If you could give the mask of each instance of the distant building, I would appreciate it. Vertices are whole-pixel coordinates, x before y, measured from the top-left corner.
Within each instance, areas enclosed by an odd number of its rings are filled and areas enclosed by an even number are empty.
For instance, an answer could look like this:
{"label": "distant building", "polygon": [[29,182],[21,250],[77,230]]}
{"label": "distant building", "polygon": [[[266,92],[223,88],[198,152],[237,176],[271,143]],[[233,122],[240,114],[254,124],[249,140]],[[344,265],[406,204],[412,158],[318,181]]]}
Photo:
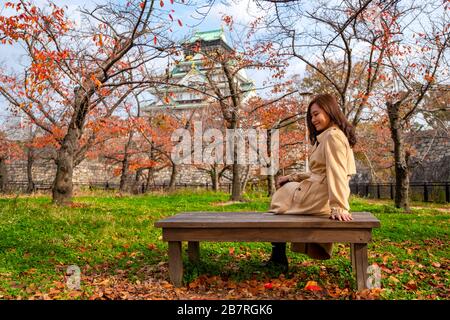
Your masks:
{"label": "distant building", "polygon": [[[228,86],[225,80],[225,76],[221,70],[220,66],[216,64],[212,67],[206,67],[202,61],[206,53],[210,53],[215,51],[228,52],[233,51],[225,36],[223,29],[219,29],[203,32],[196,32],[193,37],[183,44],[183,59],[178,63],[171,70],[167,70],[166,80],[167,84],[161,85],[152,89],[150,92],[155,96],[155,101],[146,107],[145,111],[149,112],[155,110],[173,109],[182,111],[185,110],[203,108],[209,105],[215,101],[215,95],[213,90],[209,90],[209,84],[212,80],[220,90],[221,94],[229,94]],[[253,81],[247,77],[245,70],[240,70],[235,77],[239,89],[242,93],[242,100],[244,101],[255,95]]]}

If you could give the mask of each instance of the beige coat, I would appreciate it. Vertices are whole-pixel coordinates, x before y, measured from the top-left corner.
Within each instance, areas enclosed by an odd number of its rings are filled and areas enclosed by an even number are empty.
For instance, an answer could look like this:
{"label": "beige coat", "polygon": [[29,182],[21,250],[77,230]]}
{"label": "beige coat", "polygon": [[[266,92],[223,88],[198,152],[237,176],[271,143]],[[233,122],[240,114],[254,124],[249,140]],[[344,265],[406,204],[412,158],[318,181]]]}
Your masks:
{"label": "beige coat", "polygon": [[[350,191],[349,182],[351,175],[356,173],[354,157],[353,152],[345,135],[337,126],[332,126],[317,136],[317,141],[310,153],[309,160],[309,172],[293,173],[290,177],[290,181],[276,191],[271,200],[269,211],[276,214],[299,214],[329,216],[332,211],[350,211],[349,202]],[[325,249],[331,257],[331,243]]]}

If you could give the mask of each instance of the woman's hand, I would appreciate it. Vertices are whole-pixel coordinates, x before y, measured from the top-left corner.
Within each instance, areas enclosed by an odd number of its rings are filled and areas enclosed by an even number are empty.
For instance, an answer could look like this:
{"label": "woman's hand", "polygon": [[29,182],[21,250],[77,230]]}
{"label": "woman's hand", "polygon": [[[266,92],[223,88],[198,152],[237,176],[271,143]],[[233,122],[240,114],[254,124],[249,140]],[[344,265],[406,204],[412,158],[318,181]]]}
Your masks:
{"label": "woman's hand", "polygon": [[335,210],[333,207],[330,217],[330,219],[332,219],[342,221],[349,221],[353,220],[352,216],[351,215],[348,211],[340,209]]}
{"label": "woman's hand", "polygon": [[289,182],[289,176],[282,176],[278,178],[276,182],[276,188],[278,189],[286,183]]}

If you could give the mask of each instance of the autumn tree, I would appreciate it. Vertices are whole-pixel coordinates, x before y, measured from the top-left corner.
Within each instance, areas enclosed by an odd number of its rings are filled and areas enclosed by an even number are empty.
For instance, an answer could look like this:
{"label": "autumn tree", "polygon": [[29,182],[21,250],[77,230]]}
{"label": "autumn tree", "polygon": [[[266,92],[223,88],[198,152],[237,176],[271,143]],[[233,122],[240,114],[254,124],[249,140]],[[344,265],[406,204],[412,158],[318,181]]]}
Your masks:
{"label": "autumn tree", "polygon": [[411,154],[405,144],[405,134],[410,130],[414,117],[418,114],[434,109],[433,105],[425,105],[426,99],[432,91],[448,82],[450,66],[448,58],[450,46],[450,17],[449,12],[450,4],[447,0],[439,4],[430,4],[422,6],[421,23],[415,24],[417,14],[398,4],[390,9],[391,17],[399,17],[395,20],[397,31],[392,36],[392,40],[388,48],[389,52],[384,62],[392,72],[392,87],[387,90],[383,91],[386,111],[389,118],[389,125],[394,146],[394,154],[396,183],[395,194],[395,205],[409,212],[409,179],[411,168],[410,160]]}
{"label": "autumn tree", "polygon": [[258,1],[259,6],[268,12],[266,16],[261,18],[259,23],[264,31],[258,36],[262,39],[269,37],[281,55],[289,59],[291,64],[300,64],[305,66],[309,74],[316,78],[320,78],[325,87],[306,82],[304,89],[331,93],[336,96],[342,110],[348,119],[356,126],[359,122],[363,114],[370,109],[369,99],[378,81],[385,77],[382,65],[388,39],[392,26],[389,22],[379,23],[387,9],[396,1],[367,1],[345,1],[340,4],[320,2],[307,6],[298,1]]}
{"label": "autumn tree", "polygon": [[66,18],[65,10],[51,3],[46,8],[40,8],[27,1],[6,2],[5,6],[14,12],[8,16],[0,16],[0,40],[4,43],[21,43],[29,62],[21,72],[7,72],[3,70],[0,80],[0,92],[10,104],[28,116],[34,124],[55,137],[58,143],[56,159],[57,170],[52,190],[53,203],[64,204],[71,201],[73,189],[72,179],[74,166],[82,160],[95,137],[92,131],[86,130],[86,124],[94,117],[108,118],[120,107],[133,91],[143,86],[142,77],[139,71],[143,65],[166,54],[164,49],[172,45],[168,38],[170,23],[168,15],[170,9],[162,8],[165,2],[132,0],[121,3],[110,3],[106,5],[96,5],[93,10],[84,9],[80,11],[84,25],[77,26]]}
{"label": "autumn tree", "polygon": [[[231,165],[227,164],[222,160],[226,158],[226,151],[223,146],[224,141],[219,139],[226,138],[226,124],[218,103],[212,103],[206,108],[196,110],[196,114],[194,116],[194,128],[191,127],[191,135],[196,139],[196,135],[202,134],[201,152],[202,154],[202,163],[194,163],[194,167],[201,172],[205,173],[210,177],[212,190],[218,191],[223,180],[232,181],[232,176],[228,174],[232,169]],[[195,127],[196,124],[201,124],[201,127]],[[208,156],[208,160],[204,158]]]}
{"label": "autumn tree", "polygon": [[396,206],[408,209],[408,195],[409,179],[408,159],[411,154],[405,148],[403,137],[411,122],[423,105],[425,98],[433,87],[448,80],[444,79],[448,73],[448,36],[449,32],[448,1],[425,3],[402,1],[369,1],[346,1],[341,4],[327,3],[322,2],[308,6],[296,1],[259,1],[260,6],[264,7],[271,13],[263,19],[270,35],[278,45],[281,54],[297,59],[307,65],[307,73],[319,82],[303,82],[313,88],[333,92],[339,99],[342,110],[353,124],[357,125],[363,118],[370,117],[371,112],[377,113],[386,110],[394,148],[394,153],[396,184]]}
{"label": "autumn tree", "polygon": [[[284,74],[285,62],[279,59],[270,42],[253,42],[249,40],[252,34],[243,32],[240,37],[236,36],[240,41],[230,41],[239,45],[228,45],[221,47],[216,46],[211,49],[203,48],[201,41],[187,44],[195,58],[201,61],[201,69],[197,71],[197,76],[188,84],[173,83],[169,77],[166,87],[185,87],[215,106],[220,110],[224,131],[233,132],[237,135],[233,139],[240,139],[238,136],[241,129],[245,128],[244,124],[243,111],[248,98],[257,90],[262,88],[255,88],[253,84],[246,82],[242,75],[247,69],[268,70],[272,79],[280,79]],[[232,161],[231,170],[232,187],[231,192],[231,200],[236,201],[242,200],[242,195],[248,174],[249,166],[239,163],[238,143],[232,143],[231,157]],[[223,21],[232,29],[232,17],[224,16]]]}
{"label": "autumn tree", "polygon": [[373,183],[390,182],[393,175],[394,177],[393,164],[393,144],[390,138],[389,121],[385,114],[381,114],[380,117],[374,118],[369,121],[365,121],[358,126],[356,132],[358,138],[358,142],[354,147],[355,158],[365,165],[368,169],[369,177],[369,182]]}
{"label": "autumn tree", "polygon": [[419,108],[418,112],[423,114],[424,118],[429,126],[437,130],[447,131],[450,126],[450,107],[449,103],[450,99],[450,85],[437,85],[432,88],[424,98],[424,103],[422,104],[426,107]]}
{"label": "autumn tree", "polygon": [[[266,130],[267,134],[266,148],[268,157],[279,157],[279,170],[266,176],[268,196],[272,196],[275,191],[275,177],[278,173],[290,168],[292,165],[296,165],[302,161],[307,165],[307,148],[305,120],[306,106],[303,99],[296,99],[299,95],[297,91],[289,84],[293,82],[291,80],[279,86],[285,88],[285,93],[274,100],[255,98],[249,102],[250,105],[244,117],[247,124],[253,128]],[[271,154],[272,134],[273,130],[278,130],[279,145],[278,154]],[[264,165],[270,168],[270,162]]]}

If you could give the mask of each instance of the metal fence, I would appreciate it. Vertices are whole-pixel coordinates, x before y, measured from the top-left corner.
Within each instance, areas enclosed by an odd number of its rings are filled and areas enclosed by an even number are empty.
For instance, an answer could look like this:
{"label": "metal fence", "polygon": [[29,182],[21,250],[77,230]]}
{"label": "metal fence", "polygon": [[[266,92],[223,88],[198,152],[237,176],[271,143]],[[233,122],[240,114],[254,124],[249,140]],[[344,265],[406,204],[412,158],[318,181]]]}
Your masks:
{"label": "metal fence", "polygon": [[[410,200],[415,201],[432,202],[441,203],[450,202],[450,182],[414,182],[410,183]],[[395,183],[357,183],[355,184],[350,184],[352,194],[355,194],[364,197],[379,199],[394,199],[395,195]]]}
{"label": "metal fence", "polygon": [[[92,181],[83,183],[73,182],[74,188],[90,190],[118,190],[120,186],[119,183],[100,181]],[[166,191],[170,189],[168,181],[161,184],[153,184],[147,185],[144,183],[134,186],[135,193],[143,193],[151,191]],[[178,190],[191,188],[196,189],[203,189],[212,190],[212,184],[208,183],[201,183],[197,184],[187,183],[179,183],[174,186],[172,190]],[[8,182],[6,189],[11,192],[26,192],[28,184],[26,181],[16,181],[14,182]],[[52,183],[36,181],[33,188],[33,192],[42,191],[50,191],[52,188]],[[231,183],[220,183],[219,189],[223,191],[231,192]]]}
{"label": "metal fence", "polygon": [[[410,200],[415,201],[432,202],[441,203],[450,202],[450,182],[414,182],[410,183]],[[350,183],[351,193],[363,197],[379,199],[394,199],[395,195],[395,183]],[[81,188],[91,190],[119,190],[119,184],[110,182],[97,181],[86,183],[74,183],[74,188]],[[165,191],[169,190],[169,183],[145,185],[145,184],[136,185],[134,189],[135,193],[143,193],[151,191]],[[212,190],[212,184],[208,183],[193,184],[181,183],[174,186],[172,190],[178,190],[190,188]],[[247,190],[268,191],[265,182],[250,181],[247,185]],[[7,185],[9,191],[26,191],[27,187],[27,182],[14,182]],[[52,183],[34,182],[34,191],[51,191]],[[220,183],[219,190],[231,193],[231,183]]]}

